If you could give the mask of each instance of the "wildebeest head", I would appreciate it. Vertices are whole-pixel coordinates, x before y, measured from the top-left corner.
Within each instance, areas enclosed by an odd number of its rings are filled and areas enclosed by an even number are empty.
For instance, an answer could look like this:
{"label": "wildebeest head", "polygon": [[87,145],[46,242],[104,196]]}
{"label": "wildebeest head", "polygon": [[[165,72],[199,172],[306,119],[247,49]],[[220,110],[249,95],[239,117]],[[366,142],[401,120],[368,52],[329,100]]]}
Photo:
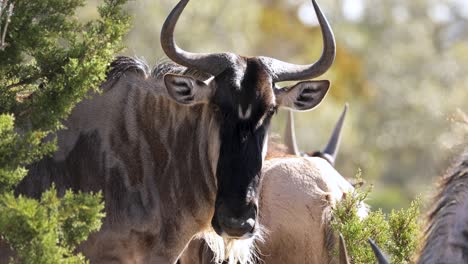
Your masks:
{"label": "wildebeest head", "polygon": [[318,105],[328,91],[330,81],[305,81],[280,89],[275,85],[283,81],[306,80],[322,75],[333,63],[335,56],[335,42],[332,30],[317,4],[313,1],[323,35],[324,50],[320,59],[312,65],[300,65],[290,64],[270,57],[245,57],[230,53],[193,53],[185,51],[176,45],[173,33],[178,19],[189,0],[181,0],[168,16],[162,28],[161,37],[162,47],[168,57],[175,62],[186,67],[210,74],[214,77],[206,81],[201,81],[188,76],[168,74],[163,77],[168,93],[172,99],[181,104],[189,105],[204,103],[211,104],[218,114],[221,142],[216,173],[217,181],[217,192],[214,215],[212,219],[212,226],[219,235],[235,238],[248,238],[255,232],[258,200],[258,187],[260,180],[260,172],[266,151],[267,132],[271,118],[278,107],[285,107],[301,111],[309,110]]}

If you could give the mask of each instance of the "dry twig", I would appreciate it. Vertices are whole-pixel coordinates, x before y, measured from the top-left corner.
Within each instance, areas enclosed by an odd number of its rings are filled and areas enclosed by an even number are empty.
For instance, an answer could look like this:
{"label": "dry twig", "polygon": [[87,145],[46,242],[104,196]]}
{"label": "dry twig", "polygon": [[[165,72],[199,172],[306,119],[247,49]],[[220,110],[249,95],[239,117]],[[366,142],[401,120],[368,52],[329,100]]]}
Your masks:
{"label": "dry twig", "polygon": [[[4,50],[8,45],[5,41],[7,29],[10,22],[13,14],[14,4],[12,3],[8,4],[8,0],[0,0],[0,31],[1,35],[0,42],[0,50]],[[5,24],[3,27],[3,31],[1,25],[1,24],[3,16],[4,18],[4,13],[6,14],[5,17]]]}

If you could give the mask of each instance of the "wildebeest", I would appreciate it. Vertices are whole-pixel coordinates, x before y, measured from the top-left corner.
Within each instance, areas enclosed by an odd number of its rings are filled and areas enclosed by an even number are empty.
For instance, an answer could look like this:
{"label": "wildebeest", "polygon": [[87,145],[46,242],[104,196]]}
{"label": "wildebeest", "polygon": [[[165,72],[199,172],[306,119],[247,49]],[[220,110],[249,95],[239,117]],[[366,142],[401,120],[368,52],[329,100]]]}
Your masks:
{"label": "wildebeest", "polygon": [[174,31],[178,19],[189,0],[181,0],[167,17],[161,32],[161,44],[165,54],[175,63],[161,63],[151,73],[147,66],[137,60],[123,57],[113,62],[107,81],[102,87],[103,93],[93,95],[78,105],[65,123],[66,129],[58,133],[58,150],[54,155],[31,166],[29,174],[17,188],[17,192],[37,198],[53,181],[61,194],[67,189],[86,191],[104,191],[106,217],[101,230],[92,236],[82,245],[81,250],[94,263],[116,262],[133,263],[174,263],[192,237],[214,230],[229,245],[233,241],[254,237],[258,228],[258,187],[261,181],[260,174],[266,149],[267,132],[270,120],[278,107],[286,107],[301,111],[311,109],[321,102],[329,88],[329,81],[304,81],[281,89],[276,86],[279,82],[311,79],[322,75],[333,63],[335,56],[335,43],[332,30],[317,4],[313,1],[323,35],[323,54],[317,62],[309,65],[297,65],[266,57],[245,57],[230,53],[197,54],[182,50],[175,44]]}
{"label": "wildebeest", "polygon": [[445,264],[454,263],[468,263],[468,148],[465,148],[458,160],[449,168],[444,177],[440,179],[437,196],[435,198],[434,205],[428,216],[428,223],[424,235],[424,241],[419,257],[418,263],[428,264],[435,263]]}
{"label": "wildebeest", "polygon": [[[337,261],[332,254],[335,243],[334,233],[329,224],[332,216],[331,211],[334,204],[342,198],[344,193],[351,192],[353,188],[331,165],[330,160],[319,157],[295,157],[284,153],[281,157],[276,153],[276,157],[266,160],[263,169],[263,180],[260,192],[260,204],[262,208],[259,221],[266,230],[265,240],[257,242],[258,258],[258,263],[332,263]],[[200,240],[193,240],[180,260],[180,264],[193,263],[216,263],[208,247]],[[329,148],[330,153],[322,153],[335,157],[346,110],[345,107],[328,145],[335,146],[335,149]],[[364,206],[361,213],[366,214]]]}

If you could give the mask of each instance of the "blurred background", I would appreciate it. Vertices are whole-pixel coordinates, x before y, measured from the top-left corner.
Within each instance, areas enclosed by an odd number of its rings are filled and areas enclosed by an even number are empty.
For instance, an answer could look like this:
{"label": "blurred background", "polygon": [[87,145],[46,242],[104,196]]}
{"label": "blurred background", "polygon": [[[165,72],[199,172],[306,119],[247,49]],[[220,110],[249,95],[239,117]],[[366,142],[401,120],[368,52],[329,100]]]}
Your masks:
{"label": "blurred background", "polygon": [[[468,141],[468,126],[463,120],[468,112],[468,0],[317,0],[333,28],[337,42],[337,56],[333,68],[320,79],[329,79],[333,83],[330,92],[320,106],[309,112],[295,113],[297,138],[302,151],[313,151],[323,148],[345,103],[349,101],[350,107],[336,168],[346,177],[352,178],[360,168],[363,178],[375,187],[368,202],[374,207],[381,207],[385,211],[404,207],[420,193],[424,201],[433,195],[434,178],[444,173],[450,161]],[[180,46],[190,51],[205,52],[228,51],[247,56],[266,55],[294,63],[311,63],[319,58],[322,47],[321,35],[310,0],[191,0],[177,26],[176,37]],[[126,50],[123,54],[142,58],[152,65],[165,58],[159,43],[159,34],[164,19],[178,0],[135,0],[128,5],[128,11],[133,17],[133,28],[125,40]],[[77,16],[84,20],[96,17],[97,0],[90,0],[87,6],[81,9]],[[280,111],[273,121],[272,133],[283,135],[285,124],[285,112]]]}

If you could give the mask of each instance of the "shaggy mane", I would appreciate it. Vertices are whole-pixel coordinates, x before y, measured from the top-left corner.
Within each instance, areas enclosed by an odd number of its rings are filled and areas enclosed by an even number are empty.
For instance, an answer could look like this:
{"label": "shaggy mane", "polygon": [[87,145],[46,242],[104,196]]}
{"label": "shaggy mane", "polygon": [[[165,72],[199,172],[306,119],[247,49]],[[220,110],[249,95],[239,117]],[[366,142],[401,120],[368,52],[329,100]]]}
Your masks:
{"label": "shaggy mane", "polygon": [[434,206],[428,215],[427,224],[424,235],[424,242],[420,256],[420,263],[432,263],[437,260],[441,256],[440,252],[455,246],[461,248],[463,252],[463,259],[468,261],[468,222],[466,209],[468,205],[468,148],[466,148],[458,160],[450,167],[445,175],[439,180],[438,187],[438,192],[434,200]]}
{"label": "shaggy mane", "polygon": [[130,72],[138,74],[145,79],[149,77],[153,77],[157,79],[162,78],[165,74],[170,73],[191,76],[200,80],[204,80],[209,79],[211,75],[192,69],[187,68],[170,61],[162,60],[156,64],[152,70],[150,70],[150,66],[142,59],[131,57],[121,56],[117,56],[114,61],[112,61],[107,72],[107,81],[115,81],[122,77],[126,73]]}

